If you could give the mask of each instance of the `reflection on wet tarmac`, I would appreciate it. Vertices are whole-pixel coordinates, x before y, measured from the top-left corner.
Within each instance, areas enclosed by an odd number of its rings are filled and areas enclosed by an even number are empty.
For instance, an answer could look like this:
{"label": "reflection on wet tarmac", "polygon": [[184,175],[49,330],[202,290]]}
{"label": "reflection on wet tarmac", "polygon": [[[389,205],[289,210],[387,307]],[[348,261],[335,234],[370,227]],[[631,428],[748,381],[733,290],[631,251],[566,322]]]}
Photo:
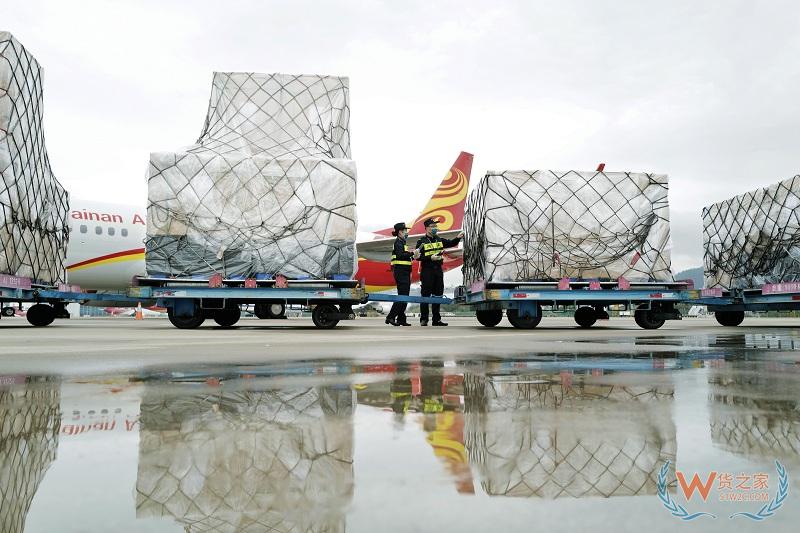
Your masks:
{"label": "reflection on wet tarmac", "polygon": [[[746,335],[733,351],[710,339],[717,349],[629,355],[534,354],[525,358],[354,362],[347,360],[288,362],[259,366],[226,365],[153,369],[137,375],[80,381],[18,376],[0,385],[0,500],[3,531],[23,531],[27,516],[31,531],[53,530],[47,514],[62,506],[88,505],[79,498],[83,479],[66,471],[92,471],[93,454],[61,453],[92,438],[96,450],[133,445],[130,461],[118,467],[132,471],[131,482],[103,495],[119,507],[120,532],[146,523],[149,531],[341,531],[365,528],[363,523],[380,524],[382,514],[373,504],[385,495],[389,505],[429,504],[480,509],[488,517],[504,502],[527,501],[535,512],[537,503],[607,499],[624,503],[626,511],[644,516],[660,510],[655,488],[660,467],[669,459],[674,480],[676,464],[710,450],[680,448],[680,434],[710,433],[712,447],[741,460],[767,463],[779,459],[796,472],[800,464],[800,359],[766,360],[741,356],[753,353]],[[699,429],[677,415],[682,392],[694,381],[707,388],[708,412]],[[358,462],[359,438],[372,442],[372,457],[399,435],[415,435],[416,444],[377,462]],[[428,462],[433,465],[422,480],[409,473]],[[402,529],[427,529],[412,514]],[[389,487],[369,481],[375,469],[388,479]],[[365,497],[381,490],[377,500]],[[668,525],[669,514],[657,516]],[[391,502],[402,493],[403,502]],[[530,530],[526,521],[518,529]]]}

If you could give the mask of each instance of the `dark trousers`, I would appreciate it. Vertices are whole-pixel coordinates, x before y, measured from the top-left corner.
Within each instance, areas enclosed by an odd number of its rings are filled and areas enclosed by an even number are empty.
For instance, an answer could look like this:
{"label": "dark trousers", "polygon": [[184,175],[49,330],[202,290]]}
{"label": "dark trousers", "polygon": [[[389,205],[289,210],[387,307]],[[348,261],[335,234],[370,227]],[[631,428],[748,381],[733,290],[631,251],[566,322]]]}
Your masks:
{"label": "dark trousers", "polygon": [[[423,297],[430,296],[442,296],[444,288],[443,273],[440,269],[423,269],[421,272],[421,294]],[[420,315],[421,322],[427,322],[429,315],[429,308],[427,302],[420,304]],[[440,310],[440,304],[432,304],[433,323],[441,321]]]}
{"label": "dark trousers", "polygon": [[[394,268],[393,273],[397,288],[397,295],[409,295],[411,282],[411,274],[410,270],[401,270]],[[394,302],[387,318],[395,320],[400,323],[404,323],[407,321],[405,313],[407,306],[407,302]]]}

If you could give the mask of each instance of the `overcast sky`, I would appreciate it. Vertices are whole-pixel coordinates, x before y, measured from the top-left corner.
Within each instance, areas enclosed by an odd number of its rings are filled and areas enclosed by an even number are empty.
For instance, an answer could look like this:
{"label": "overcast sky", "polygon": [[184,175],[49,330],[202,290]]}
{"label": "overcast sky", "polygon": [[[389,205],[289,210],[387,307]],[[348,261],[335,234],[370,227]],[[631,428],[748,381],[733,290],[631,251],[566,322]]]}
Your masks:
{"label": "overcast sky", "polygon": [[487,169],[592,169],[603,160],[609,169],[669,173],[675,271],[702,263],[700,209],[705,205],[800,173],[800,31],[800,6],[797,2],[589,1],[471,3],[467,1],[339,2],[148,1],[124,2],[5,0],[0,5],[0,29],[11,31],[45,67],[45,132],[53,170],[65,186],[77,197],[145,205],[148,154],[192,144],[199,135],[205,115],[213,70],[349,75],[351,90],[351,141],[359,175],[358,209],[361,229],[375,229],[415,217],[460,150],[474,153],[473,186]]}

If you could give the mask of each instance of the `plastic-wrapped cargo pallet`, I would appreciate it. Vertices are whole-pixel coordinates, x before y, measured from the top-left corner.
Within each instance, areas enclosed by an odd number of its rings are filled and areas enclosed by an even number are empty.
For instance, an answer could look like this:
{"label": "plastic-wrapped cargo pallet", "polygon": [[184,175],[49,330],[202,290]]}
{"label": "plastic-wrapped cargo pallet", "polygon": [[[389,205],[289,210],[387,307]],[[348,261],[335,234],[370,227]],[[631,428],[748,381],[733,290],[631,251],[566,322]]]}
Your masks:
{"label": "plastic-wrapped cargo pallet", "polygon": [[704,258],[705,286],[711,288],[756,288],[766,283],[771,283],[800,280],[800,175],[764,188],[749,192],[709,206],[703,209]]}
{"label": "plastic-wrapped cargo pallet", "polygon": [[666,175],[623,172],[538,171],[489,171],[469,197],[465,215],[465,243],[464,282],[552,280],[567,278],[651,281],[672,281],[670,250],[668,180]]}
{"label": "plastic-wrapped cargo pallet", "polygon": [[177,276],[221,274],[231,276],[284,275],[291,278],[353,277],[356,265],[356,166],[350,158],[348,78],[326,76],[240,73],[215,73],[205,126],[197,143],[179,152],[152,152],[149,165],[146,265],[148,274]]}
{"label": "plastic-wrapped cargo pallet", "polygon": [[52,174],[45,145],[42,121],[43,110],[42,69],[34,57],[8,32],[0,32],[0,273],[30,278],[41,283],[54,283],[67,281],[64,265],[69,232],[67,223],[68,194]]}

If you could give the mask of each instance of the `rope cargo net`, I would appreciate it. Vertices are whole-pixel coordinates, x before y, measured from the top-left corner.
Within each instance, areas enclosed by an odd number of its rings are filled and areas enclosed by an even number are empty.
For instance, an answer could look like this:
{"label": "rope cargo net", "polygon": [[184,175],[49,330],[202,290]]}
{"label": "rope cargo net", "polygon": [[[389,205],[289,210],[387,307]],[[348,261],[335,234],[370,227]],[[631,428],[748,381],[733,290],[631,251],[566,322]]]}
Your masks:
{"label": "rope cargo net", "polygon": [[274,391],[245,391],[203,395],[176,396],[156,387],[145,392],[141,405],[138,478],[136,485],[136,517],[171,517],[188,532],[345,531],[345,510],[352,499],[354,479],[352,418],[355,402],[352,390],[325,387]]}
{"label": "rope cargo net", "polygon": [[704,264],[706,287],[737,288],[748,288],[759,287],[764,284],[787,281],[800,281],[800,175],[764,188],[752,191],[709,206],[703,209]]}
{"label": "rope cargo net", "polygon": [[67,281],[64,264],[69,232],[67,220],[68,194],[52,173],[46,148],[42,120],[43,114],[42,69],[36,60],[10,33],[0,31],[0,178],[0,273],[26,277],[42,283],[54,283]]}
{"label": "rope cargo net", "polygon": [[507,383],[483,376],[465,376],[466,445],[471,463],[477,467],[484,491],[490,495],[551,498],[568,497],[655,495],[659,469],[667,459],[674,465],[677,450],[676,431],[671,418],[672,389],[665,387],[626,387],[586,383],[574,375],[569,385],[549,375],[515,375],[513,381]]}
{"label": "rope cargo net", "polygon": [[157,152],[150,155],[148,193],[146,264],[148,274],[178,276],[222,274],[226,276],[272,276],[279,274],[292,278],[352,277],[356,267],[356,168],[350,154],[349,127],[349,91],[347,78],[327,76],[215,72],[208,111],[203,131],[196,144],[178,152]]}
{"label": "rope cargo net", "polygon": [[797,397],[792,374],[764,376],[719,368],[713,368],[709,377],[710,399],[710,427],[712,442],[721,449],[747,457],[758,457],[770,461],[778,459],[788,465],[800,466],[800,402]]}
{"label": "rope cargo net", "polygon": [[672,281],[670,251],[668,180],[666,175],[622,172],[590,172],[538,170],[534,171],[489,171],[468,198],[464,221],[464,281],[466,285],[479,280],[500,281],[557,280],[563,278],[604,279],[615,280],[621,277],[638,281]]}
{"label": "rope cargo net", "polygon": [[22,533],[30,506],[47,470],[56,457],[61,418],[60,407],[60,388],[57,382],[42,378],[37,378],[24,385],[0,390],[0,531],[7,533]]}

